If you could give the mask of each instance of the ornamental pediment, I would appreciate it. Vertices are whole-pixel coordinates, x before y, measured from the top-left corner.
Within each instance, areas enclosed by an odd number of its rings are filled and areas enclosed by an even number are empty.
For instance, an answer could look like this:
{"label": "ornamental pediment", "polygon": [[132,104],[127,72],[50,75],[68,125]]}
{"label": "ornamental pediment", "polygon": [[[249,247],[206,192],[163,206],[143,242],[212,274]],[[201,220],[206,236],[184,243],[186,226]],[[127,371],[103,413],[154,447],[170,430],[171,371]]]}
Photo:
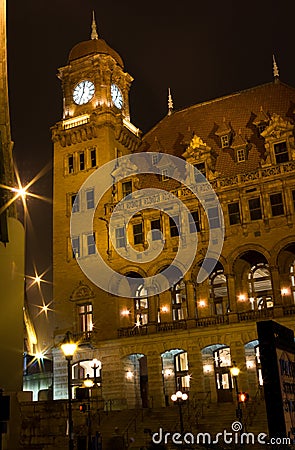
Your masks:
{"label": "ornamental pediment", "polygon": [[193,163],[198,161],[201,159],[206,159],[206,157],[211,151],[211,147],[208,146],[200,137],[195,134],[194,135],[189,144],[189,145],[185,151],[182,155],[189,163]]}
{"label": "ornamental pediment", "polygon": [[261,134],[266,140],[277,139],[284,138],[292,133],[293,129],[293,125],[288,121],[281,117],[280,115],[276,114],[272,114],[271,117],[269,125],[267,127]]}
{"label": "ornamental pediment", "polygon": [[79,285],[78,286],[72,293],[70,297],[70,301],[74,301],[85,300],[90,299],[94,297],[94,294],[92,290],[89,286],[84,284],[80,281]]}

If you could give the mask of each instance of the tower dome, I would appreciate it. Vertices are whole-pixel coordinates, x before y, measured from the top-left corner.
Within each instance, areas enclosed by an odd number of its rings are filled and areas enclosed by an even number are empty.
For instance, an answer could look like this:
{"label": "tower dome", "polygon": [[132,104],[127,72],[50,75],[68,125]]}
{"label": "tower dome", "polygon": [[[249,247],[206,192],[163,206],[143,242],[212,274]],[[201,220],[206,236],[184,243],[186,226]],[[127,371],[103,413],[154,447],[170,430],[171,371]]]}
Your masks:
{"label": "tower dome", "polygon": [[123,61],[119,54],[114,50],[102,39],[98,37],[98,36],[94,12],[93,13],[92,27],[91,40],[83,41],[75,45],[71,50],[69,54],[68,61],[69,63],[77,59],[87,56],[95,54],[105,54],[109,55],[123,68],[124,66]]}

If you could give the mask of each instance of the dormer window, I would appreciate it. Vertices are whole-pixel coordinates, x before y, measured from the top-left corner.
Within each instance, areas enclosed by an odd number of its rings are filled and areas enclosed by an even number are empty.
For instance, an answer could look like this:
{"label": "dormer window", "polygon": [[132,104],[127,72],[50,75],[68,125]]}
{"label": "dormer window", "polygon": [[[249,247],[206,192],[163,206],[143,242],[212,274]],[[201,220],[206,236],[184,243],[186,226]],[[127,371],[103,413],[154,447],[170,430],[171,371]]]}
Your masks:
{"label": "dormer window", "polygon": [[163,169],[162,172],[162,181],[165,181],[169,179],[168,173],[168,169]]}
{"label": "dormer window", "polygon": [[128,182],[123,182],[122,185],[122,194],[123,198],[132,193],[132,181],[126,181]]}
{"label": "dormer window", "polygon": [[274,145],[274,152],[276,163],[277,164],[283,163],[289,161],[289,157],[287,145],[286,141],[275,144]]}
{"label": "dormer window", "polygon": [[221,137],[221,142],[222,148],[228,147],[229,145],[229,135],[224,135],[222,136]]}
{"label": "dormer window", "polygon": [[240,149],[238,149],[237,152],[237,161],[238,163],[243,162],[246,160],[246,153],[244,148]]}

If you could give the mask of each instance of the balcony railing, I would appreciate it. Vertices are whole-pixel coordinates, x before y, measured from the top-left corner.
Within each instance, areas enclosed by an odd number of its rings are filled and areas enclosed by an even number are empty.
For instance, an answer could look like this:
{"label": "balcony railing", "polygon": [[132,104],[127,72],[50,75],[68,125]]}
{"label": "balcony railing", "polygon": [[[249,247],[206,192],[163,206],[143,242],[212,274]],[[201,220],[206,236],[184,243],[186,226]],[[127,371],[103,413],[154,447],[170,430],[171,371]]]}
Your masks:
{"label": "balcony railing", "polygon": [[157,332],[161,332],[172,331],[178,329],[187,329],[187,321],[185,320],[179,320],[181,321],[166,322],[157,324]]}
{"label": "balcony railing", "polygon": [[209,317],[201,318],[196,319],[196,326],[199,327],[206,327],[214,325],[224,324],[228,324],[229,322],[229,316],[227,315],[216,315],[218,316],[213,316]]}
{"label": "balcony railing", "polygon": [[256,321],[260,319],[271,318],[275,317],[274,316],[273,308],[265,308],[267,309],[256,310],[252,310],[239,313],[238,314],[238,320],[239,322],[244,321]]}

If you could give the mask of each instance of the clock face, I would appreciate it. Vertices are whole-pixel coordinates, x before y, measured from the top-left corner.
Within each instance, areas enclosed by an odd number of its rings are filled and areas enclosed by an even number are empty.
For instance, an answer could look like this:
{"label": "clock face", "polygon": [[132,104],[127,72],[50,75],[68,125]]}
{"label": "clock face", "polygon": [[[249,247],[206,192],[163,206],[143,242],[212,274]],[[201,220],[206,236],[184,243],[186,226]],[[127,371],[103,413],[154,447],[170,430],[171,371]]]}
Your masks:
{"label": "clock face", "polygon": [[117,85],[113,84],[111,86],[111,96],[113,103],[117,108],[121,109],[123,105],[123,97],[121,91]]}
{"label": "clock face", "polygon": [[84,80],[79,83],[74,89],[73,94],[73,99],[76,104],[80,105],[88,103],[92,98],[94,94],[95,90],[94,84],[90,81],[88,80]]}

